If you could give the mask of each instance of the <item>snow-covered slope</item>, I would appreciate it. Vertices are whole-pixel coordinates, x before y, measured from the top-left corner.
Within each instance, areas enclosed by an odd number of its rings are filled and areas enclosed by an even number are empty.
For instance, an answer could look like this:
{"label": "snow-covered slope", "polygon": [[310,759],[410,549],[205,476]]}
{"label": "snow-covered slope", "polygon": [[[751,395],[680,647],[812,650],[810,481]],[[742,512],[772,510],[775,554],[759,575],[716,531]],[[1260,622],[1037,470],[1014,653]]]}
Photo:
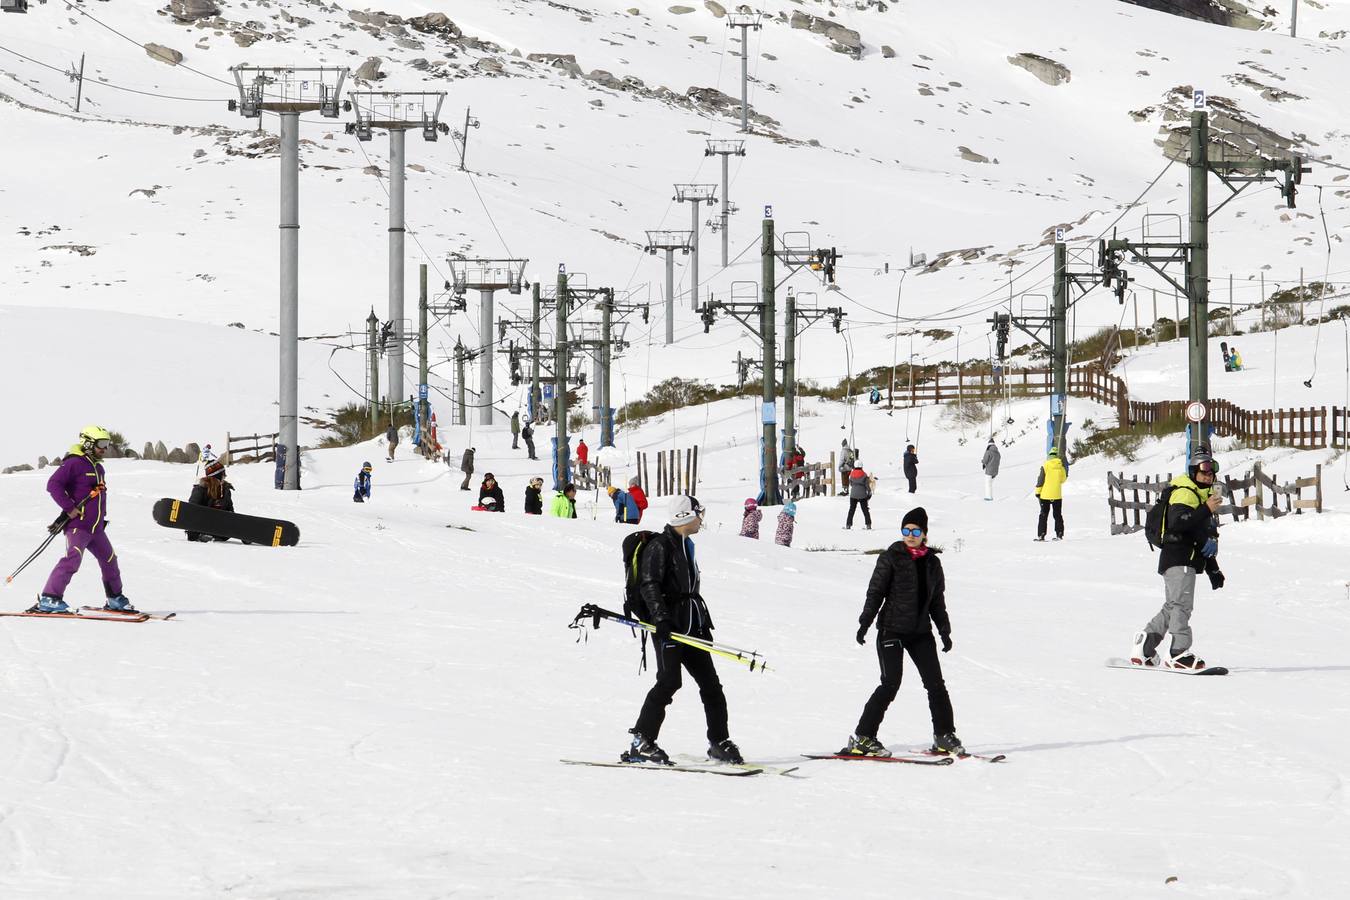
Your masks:
{"label": "snow-covered slope", "polygon": [[[660,304],[661,261],[641,252],[645,229],[688,227],[687,207],[671,202],[672,182],[718,181],[715,161],[703,157],[705,137],[735,138],[735,116],[688,100],[693,87],[739,93],[736,39],[712,5],[668,8],[602,0],[579,6],[522,0],[465,4],[448,11],[465,37],[454,40],[364,12],[316,3],[219,3],[222,17],[187,26],[137,3],[71,5],[56,0],[23,16],[5,16],[1,46],[61,69],[75,51],[87,53],[84,109],[78,117],[67,106],[72,87],[61,73],[0,51],[8,155],[0,187],[0,250],[9,264],[0,276],[7,303],[102,309],[272,329],[276,320],[276,163],[271,116],[260,135],[223,104],[235,91],[226,67],[236,64],[358,65],[379,56],[381,79],[357,87],[448,91],[445,120],[458,128],[466,106],[484,123],[471,133],[465,174],[451,142],[409,142],[408,215],[421,243],[409,242],[410,285],[424,251],[440,283],[450,254],[530,257],[529,277],[550,283],[557,264]],[[1342,1],[1305,7],[1300,38],[1214,26],[1108,0],[1003,2],[894,4],[765,3],[766,25],[750,36],[752,105],[772,121],[732,166],[732,267],[720,269],[713,235],[704,230],[703,292],[727,298],[732,280],[758,280],[758,218],[772,204],[779,232],[801,231],[844,254],[837,293],[826,293],[804,272],[788,284],[849,311],[847,341],[820,327],[802,339],[807,375],[828,380],[889,360],[898,307],[901,327],[962,326],[966,355],[986,355],[984,319],[1008,293],[1010,253],[1014,293],[1049,294],[1048,228],[1067,223],[1071,240],[1091,238],[1111,226],[1137,234],[1142,213],[1184,212],[1184,170],[1176,164],[1145,192],[1165,163],[1154,141],[1185,85],[1204,87],[1313,156],[1344,160],[1341,32],[1350,16]],[[359,143],[336,122],[306,116],[302,189],[302,332],[312,334],[357,328],[372,305],[384,313],[386,198],[381,178],[365,170],[385,166],[386,142]],[[1348,222],[1337,169],[1319,166],[1306,180],[1298,212],[1284,211],[1272,186],[1254,188],[1219,215],[1212,230],[1212,277],[1235,273],[1241,287],[1264,268],[1272,281],[1341,274],[1340,235]],[[650,353],[627,365],[641,387],[676,372],[730,381],[734,351],[753,347],[738,325],[723,318],[706,337],[686,302],[679,302],[677,347],[660,348],[660,314],[628,335]],[[827,36],[789,24],[796,13],[857,31],[861,57],[832,51]],[[1083,301],[1074,322],[1079,334],[1119,320],[1119,309],[1104,295]],[[911,250],[928,254],[985,247],[934,272],[911,271],[897,297]],[[1008,60],[1028,52],[1067,68],[1069,80],[1054,86]],[[478,342],[475,303],[451,319],[440,343]],[[172,68],[136,45],[153,41],[185,54]],[[381,9],[406,19],[429,12],[424,3],[393,0]],[[572,54],[583,77],[547,62],[547,54]],[[1163,284],[1136,265],[1140,290]],[[1329,259],[1318,209],[1318,185],[1332,251]],[[520,312],[523,298],[501,298],[504,308]],[[920,358],[941,355],[919,339]],[[97,79],[153,95],[112,90]]]}
{"label": "snow-covered slope", "polygon": [[[585,495],[576,522],[519,514],[524,481],[539,471],[499,433],[476,433],[480,468],[503,479],[508,515],[473,514],[453,472],[410,458],[377,464],[372,502],[351,504],[349,478],[377,446],[311,452],[303,492],[273,492],[267,467],[234,467],[240,509],[297,520],[303,543],[292,550],[190,543],[150,522],[152,500],[187,491],[182,468],[128,460],[110,463],[112,532],[131,596],[146,609],[179,611],[178,621],[134,625],[0,619],[0,753],[0,888],[7,897],[545,897],[814,897],[893,890],[921,897],[1329,897],[1349,874],[1340,844],[1347,825],[1339,735],[1346,715],[1344,512],[1225,527],[1221,555],[1229,586],[1197,598],[1197,649],[1233,675],[1199,680],[1102,668],[1161,603],[1161,584],[1142,538],[1106,535],[1102,459],[1077,462],[1066,488],[1067,542],[1032,544],[1040,401],[1016,404],[994,503],[981,500],[982,430],[934,427],[938,415],[860,409],[851,433],[880,480],[872,530],[842,531],[843,499],[803,500],[793,549],[736,537],[741,499],[752,493],[754,403],[731,401],[655,419],[634,435],[634,446],[700,445],[709,530],[697,540],[705,590],[721,639],[766,653],[771,673],[720,664],[735,738],[751,759],[782,764],[842,745],[877,677],[873,648],[852,642],[873,550],[893,541],[905,510],[924,504],[947,572],[955,649],[942,659],[961,735],[973,750],[1008,752],[1004,766],[964,763],[945,769],[806,762],[799,778],[728,779],[562,767],[559,758],[612,759],[621,749],[652,674],[637,673],[638,645],[625,630],[606,625],[580,644],[566,626],[583,602],[619,603],[618,526]],[[0,543],[11,561],[35,545],[52,513],[39,472],[0,478]],[[929,739],[922,689],[908,677],[879,736],[900,749]],[[705,743],[695,689],[678,694],[660,738],[672,752],[700,754]],[[801,442],[814,451],[837,444],[841,406],[807,403]],[[0,593],[7,609],[26,604],[54,559],[50,554]],[[919,495],[904,494],[897,453],[907,437],[920,445]],[[1144,448],[1142,470],[1176,468],[1176,442]],[[81,571],[67,596],[97,601],[97,574]],[[1325,455],[1305,453],[1281,466],[1303,470]]]}

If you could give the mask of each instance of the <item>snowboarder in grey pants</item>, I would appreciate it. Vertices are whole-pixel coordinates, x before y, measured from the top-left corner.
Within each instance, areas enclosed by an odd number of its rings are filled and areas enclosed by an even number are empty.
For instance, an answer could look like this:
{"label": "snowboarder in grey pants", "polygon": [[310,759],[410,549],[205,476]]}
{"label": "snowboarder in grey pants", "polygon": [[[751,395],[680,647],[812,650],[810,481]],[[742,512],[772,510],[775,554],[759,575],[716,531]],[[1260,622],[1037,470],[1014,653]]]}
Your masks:
{"label": "snowboarder in grey pants", "polygon": [[1222,588],[1226,580],[1217,563],[1217,526],[1214,517],[1223,499],[1213,485],[1219,467],[1205,447],[1193,451],[1188,474],[1173,479],[1162,531],[1162,542],[1158,570],[1164,579],[1165,603],[1161,609],[1135,637],[1130,660],[1137,665],[1154,666],[1159,662],[1156,652],[1165,634],[1171,634],[1170,656],[1162,661],[1163,667],[1196,670],[1205,668],[1205,662],[1191,653],[1192,633],[1189,622],[1193,611],[1196,575],[1202,570],[1206,572],[1214,591]]}

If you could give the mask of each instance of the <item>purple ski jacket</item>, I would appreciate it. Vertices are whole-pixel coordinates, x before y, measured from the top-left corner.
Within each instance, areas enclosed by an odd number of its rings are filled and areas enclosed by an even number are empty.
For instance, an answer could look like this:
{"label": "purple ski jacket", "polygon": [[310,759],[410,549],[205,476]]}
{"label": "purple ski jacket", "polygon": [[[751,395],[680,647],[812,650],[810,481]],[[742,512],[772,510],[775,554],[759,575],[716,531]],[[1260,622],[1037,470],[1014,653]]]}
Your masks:
{"label": "purple ski jacket", "polygon": [[[47,483],[47,491],[64,512],[69,513],[88,497],[93,488],[104,485],[104,468],[102,464],[84,455],[82,451],[75,449],[65,457]],[[72,519],[65,526],[65,530],[78,530],[92,533],[104,527],[106,520],[106,493],[101,490],[97,496],[85,503],[82,515]]]}

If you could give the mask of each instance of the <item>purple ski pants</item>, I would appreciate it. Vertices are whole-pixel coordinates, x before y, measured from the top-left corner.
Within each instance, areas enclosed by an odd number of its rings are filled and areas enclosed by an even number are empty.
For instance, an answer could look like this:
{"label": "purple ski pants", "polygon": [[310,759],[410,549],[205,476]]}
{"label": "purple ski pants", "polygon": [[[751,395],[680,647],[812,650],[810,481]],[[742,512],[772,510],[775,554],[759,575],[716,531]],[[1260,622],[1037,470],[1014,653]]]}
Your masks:
{"label": "purple ski pants", "polygon": [[116,596],[122,594],[122,582],[116,555],[107,536],[106,529],[100,528],[93,532],[73,529],[66,532],[66,552],[52,571],[43,589],[44,594],[61,597],[70,581],[79,568],[86,549],[97,561],[101,570],[106,596]]}

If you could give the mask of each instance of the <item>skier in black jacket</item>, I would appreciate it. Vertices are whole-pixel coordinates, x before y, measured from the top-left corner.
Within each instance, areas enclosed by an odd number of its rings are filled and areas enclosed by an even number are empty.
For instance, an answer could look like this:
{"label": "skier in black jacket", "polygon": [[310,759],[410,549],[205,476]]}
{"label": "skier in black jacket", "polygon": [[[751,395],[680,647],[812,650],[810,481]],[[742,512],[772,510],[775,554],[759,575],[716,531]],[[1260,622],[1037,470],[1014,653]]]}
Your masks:
{"label": "skier in black jacket", "polygon": [[692,536],[702,528],[704,509],[693,496],[681,495],[674,498],[667,527],[645,543],[638,561],[640,596],[656,629],[654,645],[657,663],[657,681],[647,695],[635,726],[628,732],[633,736],[630,747],[621,756],[621,761],[671,764],[668,756],[655,742],[672,698],[682,685],[681,667],[685,668],[698,685],[706,716],[709,759],[742,765],[742,754],[729,737],[726,699],[710,654],[672,640],[671,635],[677,633],[711,641],[713,625],[700,591],[700,580]]}
{"label": "skier in black jacket", "polygon": [[928,515],[922,506],[904,515],[901,541],[895,542],[880,555],[870,579],[856,637],[858,645],[863,645],[874,620],[878,623],[877,649],[882,679],[867,702],[854,734],[840,754],[887,756],[891,754],[876,738],[878,728],[901,683],[904,651],[909,653],[927,692],[934,735],[933,752],[959,754],[965,751],[954,732],[953,710],[944,681],[930,622],[937,627],[944,653],[952,648],[950,623],[945,604],[945,577],[936,549],[927,547]]}

